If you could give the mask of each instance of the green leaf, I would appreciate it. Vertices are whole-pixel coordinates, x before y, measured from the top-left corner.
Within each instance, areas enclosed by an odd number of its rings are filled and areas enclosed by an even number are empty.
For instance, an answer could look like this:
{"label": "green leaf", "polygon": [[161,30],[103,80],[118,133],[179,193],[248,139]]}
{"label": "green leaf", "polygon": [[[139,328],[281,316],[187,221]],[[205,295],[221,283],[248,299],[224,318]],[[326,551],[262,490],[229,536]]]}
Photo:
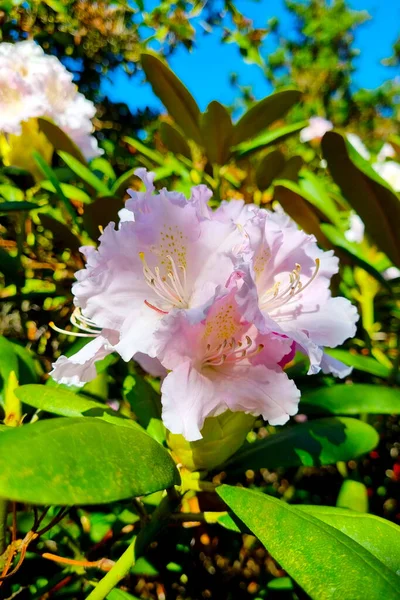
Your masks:
{"label": "green leaf", "polygon": [[341,227],[341,221],[340,214],[334,201],[329,194],[320,178],[310,171],[302,170],[299,186],[299,193],[302,194],[305,199],[313,205],[333,223],[339,227]]}
{"label": "green leaf", "polygon": [[368,452],[375,448],[379,440],[378,434],[373,427],[356,419],[348,418],[323,418],[295,425],[291,427],[280,431],[263,439],[246,445],[230,459],[226,465],[225,470],[243,471],[250,469],[289,467],[304,465],[309,466],[317,466],[331,464],[341,461],[346,461]]}
{"label": "green leaf", "polygon": [[281,142],[288,137],[296,133],[305,127],[308,123],[308,121],[304,121],[294,124],[288,125],[268,131],[258,136],[250,141],[239,144],[232,149],[238,157],[242,158],[254,152],[262,149],[276,142]]}
{"label": "green leaf", "polygon": [[39,380],[39,375],[42,371],[40,364],[35,355],[32,351],[11,340],[9,340],[17,357],[18,362],[19,382],[21,384],[35,383]]}
{"label": "green leaf", "polygon": [[0,335],[0,376],[2,380],[0,383],[1,389],[7,382],[10,374],[13,370],[18,379],[19,373],[19,369],[18,358],[15,352],[13,344],[8,340],[4,337]]}
{"label": "green leaf", "polygon": [[340,531],[308,513],[277,499],[252,490],[223,485],[217,489],[218,494],[227,504],[234,513],[260,540],[266,548],[285,570],[314,600],[332,600],[338,598],[352,599],[366,597],[370,600],[394,600],[399,598],[399,579],[386,565],[378,561],[376,557],[358,543]]}
{"label": "green leaf", "polygon": [[400,246],[398,236],[400,229],[400,203],[397,196],[372,168],[341,135],[335,132],[327,132],[322,141],[322,149],[332,175],[335,181],[341,189],[343,194],[365,223],[366,231],[382,251],[384,251],[394,264],[400,267]]}
{"label": "green leaf", "polygon": [[160,443],[164,442],[166,438],[166,433],[165,428],[161,420],[161,397],[144,378],[137,375],[133,376],[129,375],[124,382],[124,396],[128,401],[140,424],[149,434]]}
{"label": "green leaf", "polygon": [[[90,204],[92,201],[91,197],[83,190],[73,185],[68,184],[64,183],[60,183],[60,187],[64,195],[70,200],[74,200],[86,204]],[[52,182],[45,180],[40,182],[41,188],[49,191],[56,194],[56,190]]]}
{"label": "green leaf", "polygon": [[326,353],[338,360],[349,366],[351,366],[355,369],[375,375],[382,378],[388,378],[391,372],[390,369],[373,358],[369,356],[364,356],[359,354],[355,354],[343,349],[334,349],[326,348]]}
{"label": "green leaf", "polygon": [[211,164],[225,165],[229,158],[233,132],[233,127],[230,115],[225,107],[217,101],[212,101],[208,106],[201,118],[201,131],[206,154]]}
{"label": "green leaf", "polygon": [[72,155],[63,151],[58,152],[59,155],[65,163],[80,179],[86,183],[92,188],[97,191],[100,195],[105,196],[109,195],[110,189],[87,167],[80,162]]}
{"label": "green leaf", "polygon": [[337,507],[345,508],[364,513],[368,513],[368,495],[366,486],[363,483],[348,479],[342,483],[336,503]]}
{"label": "green leaf", "polygon": [[273,150],[263,157],[259,163],[256,170],[256,175],[255,173],[257,187],[261,190],[265,190],[270,186],[274,179],[278,177],[285,165],[285,159],[282,153],[278,150]]}
{"label": "green leaf", "polygon": [[136,150],[141,154],[156,163],[160,165],[164,165],[165,161],[165,156],[159,152],[155,150],[149,148],[144,144],[138,140],[128,136],[124,136],[121,140],[128,144]]}
{"label": "green leaf", "polygon": [[376,414],[400,414],[400,389],[374,385],[362,384],[355,384],[349,385],[337,384],[333,386],[306,391],[302,394],[301,401],[301,412],[311,415],[316,414],[349,415],[356,415],[365,413]]}
{"label": "green leaf", "polygon": [[391,288],[389,284],[375,267],[365,259],[361,247],[356,243],[349,242],[342,233],[343,232],[337,230],[334,226],[326,223],[321,223],[320,227],[323,233],[333,245],[339,248],[358,266],[365,270],[385,287],[391,291]]}
{"label": "green leaf", "polygon": [[178,130],[177,128],[166,122],[160,122],[160,133],[161,139],[163,143],[169,151],[176,155],[180,154],[191,160],[191,151],[189,145],[186,140]]}
{"label": "green leaf", "polygon": [[108,196],[106,197],[99,197],[91,204],[85,207],[83,218],[84,225],[86,230],[92,239],[98,239],[100,232],[100,228],[104,228],[111,222],[117,223],[119,221],[118,212],[125,206],[121,198]]}
{"label": "green leaf", "polygon": [[38,504],[66,505],[107,503],[146,494],[179,484],[179,474],[171,457],[164,448],[145,433],[133,428],[117,426],[95,418],[63,418],[49,419],[3,432],[0,438],[0,495],[16,501]]}
{"label": "green leaf", "polygon": [[141,58],[141,63],[146,76],[152,87],[154,92],[162,102],[174,120],[181,128],[185,134],[199,144],[202,143],[199,124],[200,118],[200,111],[194,99],[188,90],[167,65],[155,55],[148,53],[142,53]]}
{"label": "green leaf", "polygon": [[301,96],[301,92],[294,90],[285,90],[271,95],[258,102],[246,112],[234,126],[232,144],[236,145],[255,136],[274,122],[284,116],[294,104],[298,102]]}
{"label": "green leaf", "polygon": [[47,163],[43,157],[37,152],[33,150],[32,156],[37,164],[44,177],[52,183],[59,198],[64,205],[67,212],[70,216],[73,222],[77,223],[77,216],[73,207],[68,199],[64,194],[61,188],[60,183],[56,175],[52,169]]}
{"label": "green leaf", "polygon": [[274,191],[275,197],[279,202],[285,211],[306,233],[314,235],[320,244],[326,247],[330,247],[330,243],[322,231],[320,225],[320,221],[314,211],[298,191],[298,187],[294,182],[277,180]]}
{"label": "green leaf", "polygon": [[106,596],[107,600],[139,600],[141,599],[136,596],[134,596],[122,590],[115,588]]}
{"label": "green leaf", "polygon": [[80,150],[67,134],[54,123],[50,120],[45,118],[38,118],[39,130],[43,132],[46,137],[56,151],[62,151],[66,152],[74,157],[83,164],[87,164],[85,159]]}
{"label": "green leaf", "polygon": [[389,521],[374,515],[350,511],[349,509],[322,506],[300,505],[297,508],[323,521],[329,525],[339,530],[359,544],[367,550],[390,569],[399,575],[400,561],[400,527]]}
{"label": "green leaf", "polygon": [[284,166],[279,175],[279,178],[284,180],[297,181],[299,172],[303,165],[303,160],[300,156],[296,156],[296,155],[291,157],[286,161]]}
{"label": "green leaf", "polygon": [[14,186],[6,184],[0,184],[0,195],[6,200],[10,202],[19,202],[23,201],[24,197],[24,192],[20,189]]}
{"label": "green leaf", "polygon": [[90,166],[92,171],[97,171],[101,173],[108,182],[107,183],[111,182],[115,182],[116,178],[115,172],[112,166],[108,160],[102,157],[95,157],[91,162]]}
{"label": "green leaf", "polygon": [[27,211],[38,208],[40,207],[36,204],[31,202],[23,201],[3,201],[5,202],[0,201],[0,213],[16,212],[21,211]]}

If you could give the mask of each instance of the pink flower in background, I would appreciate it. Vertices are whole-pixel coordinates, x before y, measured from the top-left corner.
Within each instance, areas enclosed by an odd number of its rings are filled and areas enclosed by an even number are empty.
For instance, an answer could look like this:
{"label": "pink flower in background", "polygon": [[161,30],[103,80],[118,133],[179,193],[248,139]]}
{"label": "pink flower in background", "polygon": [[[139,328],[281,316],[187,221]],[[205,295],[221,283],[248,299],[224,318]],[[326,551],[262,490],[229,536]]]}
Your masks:
{"label": "pink flower in background", "polygon": [[333,126],[332,122],[322,117],[317,116],[309,118],[309,125],[300,131],[300,142],[306,142],[317,139],[317,140],[322,138],[326,132],[332,130]]}
{"label": "pink flower in background", "polygon": [[162,417],[167,428],[174,434],[181,434],[190,442],[201,438],[201,430],[205,419],[210,416],[218,416],[227,410],[244,412],[256,416],[261,415],[273,425],[282,425],[297,411],[300,394],[296,387],[277,364],[291,352],[291,340],[274,334],[261,335],[254,326],[243,318],[244,308],[237,303],[236,296],[243,283],[239,273],[228,289],[220,288],[208,309],[205,319],[193,325],[184,311],[175,311],[165,319],[156,335],[160,342],[159,356],[162,363],[170,371],[162,385]]}
{"label": "pink flower in background", "polygon": [[78,92],[76,85],[72,81],[73,77],[56,57],[45,54],[40,46],[34,42],[28,40],[13,44],[0,42],[0,132],[17,135],[21,134],[21,123],[31,118],[46,117],[52,119],[75,143],[88,160],[103,153],[98,147],[96,139],[92,136],[93,126],[91,121],[96,111],[94,104]]}

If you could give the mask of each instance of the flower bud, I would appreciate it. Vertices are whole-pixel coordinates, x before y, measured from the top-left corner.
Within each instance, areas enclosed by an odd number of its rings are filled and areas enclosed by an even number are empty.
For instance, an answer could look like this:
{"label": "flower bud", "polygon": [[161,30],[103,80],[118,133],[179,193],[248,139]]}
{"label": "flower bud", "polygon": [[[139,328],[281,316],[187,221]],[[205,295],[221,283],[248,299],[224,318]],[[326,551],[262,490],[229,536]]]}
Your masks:
{"label": "flower bud", "polygon": [[202,439],[190,443],[181,435],[167,433],[167,443],[176,462],[191,471],[200,470],[210,470],[222,464],[241,447],[255,420],[254,416],[240,412],[227,411],[219,416],[207,418],[201,431]]}

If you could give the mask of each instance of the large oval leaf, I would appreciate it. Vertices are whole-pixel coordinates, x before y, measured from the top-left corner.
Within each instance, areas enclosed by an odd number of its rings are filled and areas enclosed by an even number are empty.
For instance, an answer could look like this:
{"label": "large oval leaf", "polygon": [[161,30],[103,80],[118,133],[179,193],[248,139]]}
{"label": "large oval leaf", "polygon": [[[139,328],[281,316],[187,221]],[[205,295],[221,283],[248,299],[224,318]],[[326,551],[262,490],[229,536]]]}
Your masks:
{"label": "large oval leaf", "polygon": [[24,403],[37,409],[61,416],[68,417],[91,416],[100,416],[106,411],[113,412],[109,407],[101,403],[91,400],[67,390],[35,384],[20,386],[15,392],[18,398]]}
{"label": "large oval leaf", "polygon": [[179,132],[177,128],[166,122],[161,122],[160,127],[160,135],[163,143],[169,151],[176,155],[180,154],[189,159],[190,160],[192,159],[190,147],[183,135]]}
{"label": "large oval leaf", "polygon": [[372,168],[342,136],[335,132],[327,132],[322,141],[322,149],[334,179],[341,189],[344,195],[365,223],[366,231],[376,243],[396,265],[400,267],[400,246],[399,242],[400,220],[400,202],[394,193]]}
{"label": "large oval leaf", "polygon": [[0,438],[0,496],[17,501],[39,504],[66,505],[105,503],[150,493],[179,483],[179,475],[174,463],[168,452],[148,435],[136,428],[120,427],[95,418],[55,418],[3,432]]}
{"label": "large oval leaf", "polygon": [[308,121],[301,121],[303,122],[296,123],[273,129],[264,133],[249,141],[239,144],[233,148],[236,155],[241,158],[279,141],[280,142],[304,128],[308,123]]}
{"label": "large oval leaf", "polygon": [[365,548],[375,556],[384,564],[398,574],[400,567],[400,527],[389,521],[374,515],[358,512],[351,511],[344,508],[306,505],[301,505],[297,507],[341,531]]}
{"label": "large oval leaf", "polygon": [[275,121],[283,117],[294,104],[298,102],[302,92],[295,90],[285,90],[271,95],[258,102],[245,113],[235,125],[233,135],[232,144],[236,145],[255,136]]}
{"label": "large oval leaf", "polygon": [[380,414],[400,414],[400,389],[374,385],[362,384],[345,385],[341,384],[337,384],[331,387],[320,388],[304,392],[301,398],[300,411],[309,414],[355,415],[363,413]]}
{"label": "large oval leaf", "polygon": [[124,204],[120,197],[105,196],[94,199],[96,200],[89,205],[85,206],[83,217],[83,221],[87,232],[88,232],[92,239],[96,240],[100,236],[101,228],[105,228],[111,221],[116,222],[119,220],[118,213],[124,206]]}
{"label": "large oval leaf", "polygon": [[346,461],[370,451],[375,448],[379,440],[378,435],[374,428],[367,424],[358,420],[350,418],[326,418],[295,425],[263,439],[246,445],[227,462],[226,470],[241,470],[267,468],[289,467],[303,465],[309,466],[331,464],[341,461]]}
{"label": "large oval leaf", "polygon": [[229,157],[233,131],[233,127],[230,115],[225,107],[217,101],[213,101],[208,106],[205,113],[202,115],[201,124],[202,137],[207,156],[210,162],[214,164],[224,165],[227,161]]}
{"label": "large oval leaf", "polygon": [[162,102],[174,120],[181,128],[186,135],[201,145],[201,136],[199,124],[200,118],[200,111],[194,99],[190,93],[180,80],[164,62],[154,55],[149,53],[142,53],[141,58],[141,63],[146,76],[152,87],[154,92]]}
{"label": "large oval leaf", "polygon": [[261,159],[257,167],[255,175],[257,187],[261,190],[265,190],[270,186],[274,179],[279,176],[285,165],[285,159],[282,153],[278,150],[273,150]]}
{"label": "large oval leaf", "polygon": [[338,360],[349,366],[351,366],[355,369],[372,374],[382,378],[387,378],[390,376],[391,370],[385,365],[379,362],[374,358],[370,356],[365,356],[360,354],[356,354],[343,349],[333,349],[327,348],[326,353]]}
{"label": "large oval leaf", "polygon": [[260,540],[269,552],[314,600],[336,600],[340,598],[348,600],[365,597],[369,600],[394,600],[399,598],[399,579],[389,568],[353,539],[342,532],[310,514],[273,497],[251,490],[223,485],[216,490],[233,512]]}

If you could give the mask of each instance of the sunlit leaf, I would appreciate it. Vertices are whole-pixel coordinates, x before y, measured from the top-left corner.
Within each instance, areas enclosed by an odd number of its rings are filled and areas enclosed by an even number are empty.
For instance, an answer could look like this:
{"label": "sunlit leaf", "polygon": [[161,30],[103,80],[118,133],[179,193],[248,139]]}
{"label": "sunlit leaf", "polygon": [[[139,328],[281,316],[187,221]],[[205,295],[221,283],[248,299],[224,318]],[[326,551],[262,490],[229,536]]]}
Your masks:
{"label": "sunlit leaf", "polygon": [[235,125],[232,140],[232,145],[237,145],[244,141],[254,137],[274,122],[284,116],[292,106],[298,102],[301,96],[301,92],[294,90],[285,90],[271,95],[258,102],[245,113]]}
{"label": "sunlit leaf", "polygon": [[357,512],[368,513],[368,492],[366,486],[361,482],[348,479],[343,482],[339,492],[336,505],[338,507],[350,509]]}
{"label": "sunlit leaf", "polygon": [[343,598],[358,598],[364,596],[370,600],[393,599],[398,598],[398,576],[374,555],[353,539],[309,513],[275,498],[253,490],[223,485],[216,490],[237,517],[247,526],[285,570],[314,600],[324,600],[336,598],[339,594]]}
{"label": "sunlit leaf", "polygon": [[70,169],[83,181],[100,194],[104,196],[109,194],[110,190],[108,186],[101,181],[91,170],[80,162],[73,156],[63,151],[58,152],[59,155]]}
{"label": "sunlit leaf", "polygon": [[201,144],[201,136],[199,123],[200,119],[200,111],[193,97],[176,75],[172,71],[161,59],[154,55],[149,53],[142,53],[141,58],[141,64],[148,80],[152,86],[154,92],[162,102],[172,117],[188,137]]}
{"label": "sunlit leaf", "polygon": [[166,450],[149,436],[136,428],[120,427],[95,418],[63,418],[49,419],[3,432],[0,438],[0,495],[17,501],[39,504],[64,505],[109,503],[114,501],[150,493],[179,483],[179,474],[172,459]]}
{"label": "sunlit leaf", "polygon": [[308,414],[358,415],[363,413],[378,414],[400,414],[400,389],[368,384],[354,384],[350,385],[340,384],[333,385],[335,386],[314,389],[303,392],[301,399],[301,410]]}
{"label": "sunlit leaf", "polygon": [[261,149],[265,148],[274,143],[280,142],[301,130],[308,124],[308,121],[304,121],[273,129],[262,134],[249,141],[239,144],[232,149],[237,156],[241,158]]}
{"label": "sunlit leaf", "polygon": [[326,351],[329,355],[349,366],[351,366],[355,369],[362,371],[384,378],[388,378],[391,372],[389,368],[376,360],[376,359],[369,356],[365,356],[341,349],[333,349],[327,348]]}

